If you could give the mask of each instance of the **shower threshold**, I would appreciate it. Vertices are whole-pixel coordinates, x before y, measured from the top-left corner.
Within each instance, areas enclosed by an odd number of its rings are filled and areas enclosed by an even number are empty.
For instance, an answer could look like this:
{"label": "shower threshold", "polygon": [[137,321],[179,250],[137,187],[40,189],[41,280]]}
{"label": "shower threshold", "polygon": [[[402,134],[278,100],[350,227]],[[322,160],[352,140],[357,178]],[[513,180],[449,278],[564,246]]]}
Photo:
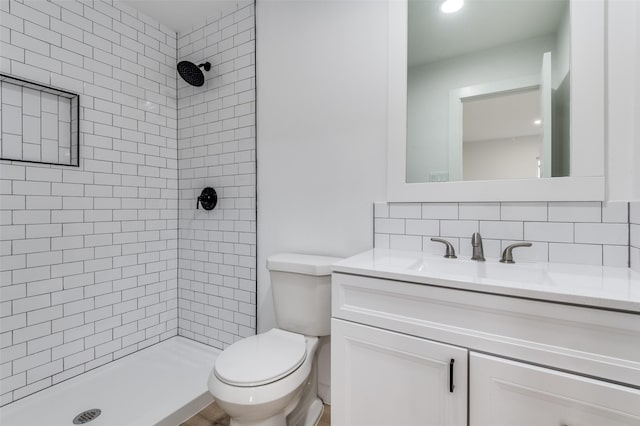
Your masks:
{"label": "shower threshold", "polygon": [[181,337],[174,337],[36,393],[0,408],[0,425],[5,426],[31,426],[36,425],[59,426],[71,426],[75,417],[87,410],[99,409],[101,414],[86,424],[92,426],[175,426],[189,418],[214,401],[207,389],[207,378],[220,351],[197,342]]}

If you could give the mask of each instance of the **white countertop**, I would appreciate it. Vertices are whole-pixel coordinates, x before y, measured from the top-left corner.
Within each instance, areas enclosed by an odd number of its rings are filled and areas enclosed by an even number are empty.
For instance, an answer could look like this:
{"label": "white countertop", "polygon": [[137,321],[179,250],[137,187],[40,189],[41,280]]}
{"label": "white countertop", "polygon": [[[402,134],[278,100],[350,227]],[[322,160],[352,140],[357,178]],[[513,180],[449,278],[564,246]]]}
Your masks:
{"label": "white countertop", "polygon": [[489,259],[485,262],[477,262],[462,258],[448,259],[426,253],[385,249],[373,249],[332,264],[333,272],[339,272],[465,290],[581,305],[600,308],[626,311],[640,314],[640,274],[628,268],[552,263],[519,262],[515,264],[502,264],[496,259]]}

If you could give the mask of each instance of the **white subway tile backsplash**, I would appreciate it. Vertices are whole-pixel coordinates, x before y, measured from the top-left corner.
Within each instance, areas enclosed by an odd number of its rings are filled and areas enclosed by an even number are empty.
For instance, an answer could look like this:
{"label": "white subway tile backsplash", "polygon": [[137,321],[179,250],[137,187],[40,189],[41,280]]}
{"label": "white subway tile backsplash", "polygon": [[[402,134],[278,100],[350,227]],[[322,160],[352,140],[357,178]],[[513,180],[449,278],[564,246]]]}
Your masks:
{"label": "white subway tile backsplash", "polygon": [[455,237],[470,238],[474,232],[479,232],[479,221],[463,220],[440,220],[440,236],[447,237]]}
{"label": "white subway tile backsplash", "polygon": [[522,221],[547,221],[547,203],[501,203],[501,220]]}
{"label": "white subway tile backsplash", "polygon": [[394,203],[389,206],[389,218],[408,218],[419,219],[422,217],[421,206],[415,203]]}
{"label": "white subway tile backsplash", "polygon": [[603,245],[575,244],[549,243],[549,261],[559,263],[590,264],[602,265],[603,249]]}
{"label": "white subway tile backsplash", "polygon": [[570,223],[538,222],[526,222],[524,225],[524,240],[531,241],[562,242],[566,242],[570,243],[574,241],[574,225]]}
{"label": "white subway tile backsplash", "polygon": [[640,271],[640,257],[638,257],[638,250],[640,250],[640,223],[635,222],[630,224],[630,237],[631,257],[630,261],[632,269]]}
{"label": "white subway tile backsplash", "polygon": [[386,234],[380,234],[376,233],[374,237],[374,247],[377,248],[386,248],[386,249],[390,248],[390,235]]}
{"label": "white subway tile backsplash", "polygon": [[624,267],[629,267],[629,246],[603,245],[603,266]]}
{"label": "white subway tile backsplash", "polygon": [[378,202],[374,203],[374,218],[388,218],[389,216],[389,207],[387,203],[381,202]]}
{"label": "white subway tile backsplash", "polygon": [[630,207],[629,209],[630,213],[629,219],[630,223],[635,224],[640,224],[640,201],[636,201],[629,203]]}
{"label": "white subway tile backsplash", "polygon": [[625,202],[614,201],[612,202],[607,202],[603,203],[602,214],[602,222],[607,223],[629,223],[629,203]]}
{"label": "white subway tile backsplash", "polygon": [[458,203],[422,203],[422,219],[458,219]]}
{"label": "white subway tile backsplash", "polygon": [[422,248],[422,237],[418,236],[406,235],[390,235],[390,248],[400,250],[407,250],[420,251]]}
{"label": "white subway tile backsplash", "polygon": [[503,221],[480,221],[480,233],[484,238],[493,239],[500,239],[523,240],[523,222]]}
{"label": "white subway tile backsplash", "polygon": [[375,219],[375,225],[376,232],[382,233],[395,234],[405,234],[405,221],[402,219]]}
{"label": "white subway tile backsplash", "polygon": [[636,271],[640,271],[640,248],[632,246],[630,250],[630,263],[631,269],[635,270]]}
{"label": "white subway tile backsplash", "polygon": [[604,244],[617,245],[623,245],[628,246],[629,242],[629,224],[615,224],[593,223],[575,223],[575,242],[578,243]]}
{"label": "white subway tile backsplash", "polygon": [[548,220],[551,222],[601,222],[602,214],[602,207],[600,202],[550,202],[548,209]]}
{"label": "white subway tile backsplash", "polygon": [[[422,217],[430,220],[414,220],[411,203],[403,203],[400,211],[412,212],[405,217],[399,214],[393,219],[386,219],[386,212],[393,210],[394,203],[375,203],[376,226],[374,235],[375,247],[393,248],[400,247],[423,251],[438,255],[444,254],[443,245],[429,241],[431,236],[438,236],[451,242],[459,254],[466,257],[471,255],[470,237],[475,232],[480,232],[483,238],[486,257],[498,258],[509,244],[524,241],[532,242],[532,247],[516,249],[515,260],[543,262],[564,262],[624,267],[630,265],[639,269],[640,257],[640,224],[634,226],[634,220],[640,221],[640,203],[614,202],[601,203],[593,202],[506,203],[413,203],[422,206]],[[422,246],[419,250],[414,240],[413,236],[423,236]],[[494,217],[498,216],[495,220],[476,219]],[[465,221],[461,218],[475,218]]]}
{"label": "white subway tile backsplash", "polygon": [[629,214],[630,228],[630,265],[633,270],[640,272],[640,201],[630,202]]}
{"label": "white subway tile backsplash", "polygon": [[439,235],[439,221],[435,220],[422,220],[406,219],[405,230],[406,234],[411,235],[427,235],[432,236]]}
{"label": "white subway tile backsplash", "polygon": [[459,219],[493,220],[500,220],[500,203],[459,203]]}

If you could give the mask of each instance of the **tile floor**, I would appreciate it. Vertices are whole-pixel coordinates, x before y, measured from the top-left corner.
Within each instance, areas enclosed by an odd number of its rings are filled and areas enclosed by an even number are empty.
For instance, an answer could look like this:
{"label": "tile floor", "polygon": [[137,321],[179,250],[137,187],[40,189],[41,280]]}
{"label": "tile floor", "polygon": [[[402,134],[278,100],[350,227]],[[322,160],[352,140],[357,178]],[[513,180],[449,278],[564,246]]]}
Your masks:
{"label": "tile floor", "polygon": [[[229,416],[214,402],[185,422],[179,426],[229,426],[230,422]],[[317,426],[330,426],[330,421],[331,413],[330,406],[326,405],[325,406],[324,412]]]}

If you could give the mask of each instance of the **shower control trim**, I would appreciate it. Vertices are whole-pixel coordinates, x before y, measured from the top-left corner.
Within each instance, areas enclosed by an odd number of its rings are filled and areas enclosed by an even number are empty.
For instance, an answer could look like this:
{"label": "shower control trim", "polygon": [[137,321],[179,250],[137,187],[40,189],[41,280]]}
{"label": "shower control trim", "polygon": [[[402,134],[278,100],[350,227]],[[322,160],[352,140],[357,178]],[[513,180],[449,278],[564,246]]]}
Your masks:
{"label": "shower control trim", "polygon": [[217,204],[218,198],[215,189],[207,187],[202,190],[201,195],[197,199],[196,208],[198,209],[201,204],[204,210],[210,210],[214,209]]}

